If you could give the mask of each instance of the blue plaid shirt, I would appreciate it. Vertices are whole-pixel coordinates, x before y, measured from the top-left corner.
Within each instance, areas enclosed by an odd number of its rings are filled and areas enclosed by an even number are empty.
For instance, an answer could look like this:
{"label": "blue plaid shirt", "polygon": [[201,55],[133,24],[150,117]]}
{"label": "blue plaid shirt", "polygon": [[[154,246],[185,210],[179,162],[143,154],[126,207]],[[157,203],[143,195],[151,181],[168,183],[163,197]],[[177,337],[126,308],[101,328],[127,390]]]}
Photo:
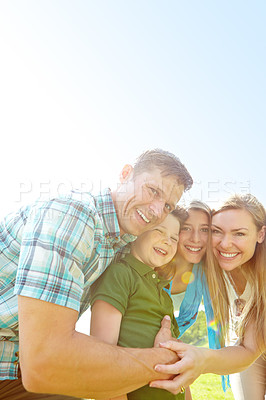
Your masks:
{"label": "blue plaid shirt", "polygon": [[114,206],[109,189],[96,196],[89,193],[73,192],[69,195],[43,202],[38,201],[31,206],[23,207],[16,213],[8,215],[0,225],[0,379],[15,379],[17,374],[18,354],[18,318],[17,295],[21,295],[42,300],[77,310],[81,314],[89,307],[89,287],[102,273],[112,261],[120,256],[125,245],[134,240],[134,236],[125,234],[120,238],[120,231]]}

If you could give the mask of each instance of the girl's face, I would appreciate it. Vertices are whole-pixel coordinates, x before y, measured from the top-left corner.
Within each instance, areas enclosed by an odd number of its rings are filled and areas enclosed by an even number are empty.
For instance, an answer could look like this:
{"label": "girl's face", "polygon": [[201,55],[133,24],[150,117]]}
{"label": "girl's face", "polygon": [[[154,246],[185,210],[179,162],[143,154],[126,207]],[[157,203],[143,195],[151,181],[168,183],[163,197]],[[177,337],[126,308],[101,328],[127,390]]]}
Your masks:
{"label": "girl's face", "polygon": [[178,247],[178,254],[182,256],[187,262],[195,264],[200,262],[206,251],[208,239],[209,231],[209,221],[207,213],[201,210],[191,209],[188,212],[189,216],[183,225],[180,231]]}
{"label": "girl's face", "polygon": [[264,228],[258,232],[252,216],[249,212],[244,209],[233,209],[223,211],[213,216],[212,221],[212,242],[214,254],[221,268],[227,271],[231,271],[241,266],[252,258],[254,254],[257,242],[262,243],[264,239]]}
{"label": "girl's face", "polygon": [[136,241],[131,244],[131,252],[137,259],[153,268],[162,266],[170,262],[176,253],[179,236],[180,224],[178,219],[174,215],[169,214],[163,222],[151,230],[144,233],[137,238]]}

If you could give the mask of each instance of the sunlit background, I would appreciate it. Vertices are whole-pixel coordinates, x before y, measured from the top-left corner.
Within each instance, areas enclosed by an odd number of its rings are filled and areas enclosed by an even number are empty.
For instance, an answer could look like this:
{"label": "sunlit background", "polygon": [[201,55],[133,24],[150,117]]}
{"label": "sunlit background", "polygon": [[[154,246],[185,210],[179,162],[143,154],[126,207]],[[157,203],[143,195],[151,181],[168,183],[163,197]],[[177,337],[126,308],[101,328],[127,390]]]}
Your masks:
{"label": "sunlit background", "polygon": [[158,147],[171,151],[180,157],[194,177],[195,185],[182,201],[199,198],[213,206],[233,192],[251,192],[266,204],[265,174],[266,112],[266,1],[160,0],[37,0],[2,0],[0,4],[0,83],[1,183],[0,216],[40,197],[49,197],[74,188],[88,190],[117,185],[119,171],[125,163],[132,162],[143,150]]}

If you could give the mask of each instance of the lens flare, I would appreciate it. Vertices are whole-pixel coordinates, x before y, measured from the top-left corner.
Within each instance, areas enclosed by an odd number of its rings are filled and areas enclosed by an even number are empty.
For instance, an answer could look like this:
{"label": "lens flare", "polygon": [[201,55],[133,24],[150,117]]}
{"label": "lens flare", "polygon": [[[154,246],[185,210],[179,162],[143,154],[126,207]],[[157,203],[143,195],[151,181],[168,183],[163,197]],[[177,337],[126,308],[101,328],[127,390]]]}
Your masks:
{"label": "lens flare", "polygon": [[189,271],[182,273],[181,279],[184,284],[187,284],[193,282],[195,278],[194,273],[190,271]]}
{"label": "lens flare", "polygon": [[209,322],[209,326],[216,332],[220,331],[219,330],[219,325],[218,321],[214,320],[213,320]]}

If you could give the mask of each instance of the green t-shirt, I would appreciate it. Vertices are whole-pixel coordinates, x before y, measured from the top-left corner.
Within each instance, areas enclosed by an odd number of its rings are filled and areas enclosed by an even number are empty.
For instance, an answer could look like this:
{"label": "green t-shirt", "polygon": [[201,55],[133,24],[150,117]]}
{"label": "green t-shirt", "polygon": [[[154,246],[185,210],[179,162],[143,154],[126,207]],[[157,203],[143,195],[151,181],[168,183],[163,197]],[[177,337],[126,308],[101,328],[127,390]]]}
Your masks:
{"label": "green t-shirt", "polygon": [[[172,322],[172,335],[178,338],[179,330],[174,315],[174,311],[172,301],[168,294],[163,288],[169,284],[169,281],[161,279],[156,271],[129,254],[118,263],[112,263],[96,282],[91,286],[91,305],[97,300],[102,300],[112,305],[122,313],[122,317],[118,345],[125,347],[138,348],[146,348],[153,347],[154,339],[160,328],[162,318],[166,315],[170,315]],[[174,395],[164,390],[151,388],[147,384],[146,386],[128,394],[128,400],[135,400],[158,399],[165,400],[179,400],[184,399],[184,394]]]}

